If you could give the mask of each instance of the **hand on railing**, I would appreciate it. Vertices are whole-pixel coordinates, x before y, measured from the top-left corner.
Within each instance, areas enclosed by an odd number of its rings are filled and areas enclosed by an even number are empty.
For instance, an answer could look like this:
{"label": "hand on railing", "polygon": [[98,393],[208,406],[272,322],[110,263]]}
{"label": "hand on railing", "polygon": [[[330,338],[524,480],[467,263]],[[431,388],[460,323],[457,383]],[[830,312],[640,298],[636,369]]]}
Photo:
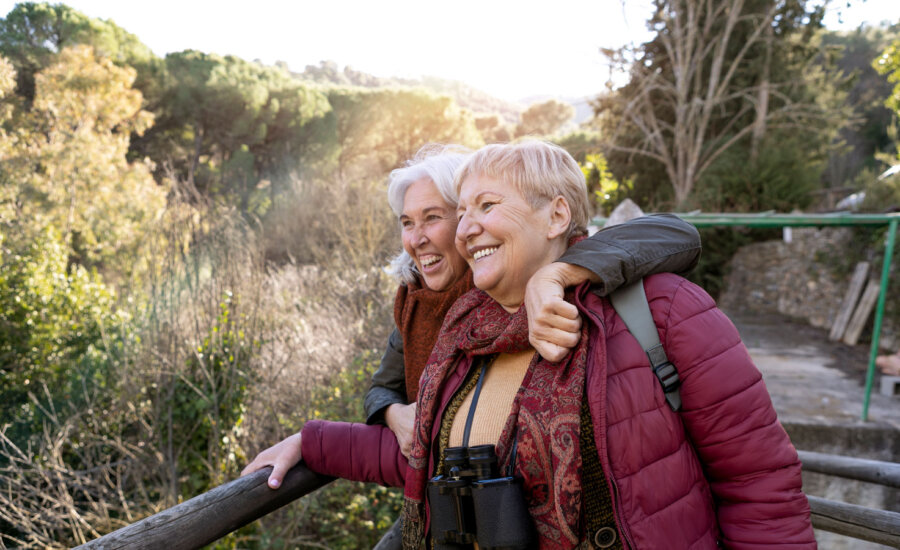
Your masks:
{"label": "hand on railing", "polygon": [[301,460],[301,436],[299,432],[286,438],[280,442],[259,453],[241,472],[242,477],[268,466],[273,468],[267,482],[268,486],[272,489],[278,489],[282,484],[285,474]]}

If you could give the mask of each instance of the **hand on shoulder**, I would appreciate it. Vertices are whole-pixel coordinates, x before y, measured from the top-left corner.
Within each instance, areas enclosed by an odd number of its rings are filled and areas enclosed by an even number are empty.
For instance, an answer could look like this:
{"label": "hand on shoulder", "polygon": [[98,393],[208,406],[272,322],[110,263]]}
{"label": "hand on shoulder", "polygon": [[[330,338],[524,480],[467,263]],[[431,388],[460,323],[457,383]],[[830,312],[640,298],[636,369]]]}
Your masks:
{"label": "hand on shoulder", "polygon": [[552,362],[560,361],[578,342],[580,337],[581,321],[577,308],[564,300],[565,289],[589,280],[595,282],[596,275],[583,267],[562,262],[554,262],[543,267],[534,274],[526,286],[525,305],[528,315],[530,343],[543,358]]}

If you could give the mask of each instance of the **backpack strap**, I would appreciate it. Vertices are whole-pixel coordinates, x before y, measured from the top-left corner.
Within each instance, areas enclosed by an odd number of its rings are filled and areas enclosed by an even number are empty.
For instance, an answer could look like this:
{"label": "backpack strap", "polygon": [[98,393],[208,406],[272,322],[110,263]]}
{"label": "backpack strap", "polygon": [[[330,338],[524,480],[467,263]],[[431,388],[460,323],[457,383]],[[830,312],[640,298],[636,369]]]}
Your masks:
{"label": "backpack strap", "polygon": [[681,408],[681,402],[679,390],[680,381],[676,368],[668,359],[660,341],[641,279],[635,283],[620,288],[610,294],[609,298],[614,308],[646,353],[653,371],[662,386],[667,402],[674,412]]}

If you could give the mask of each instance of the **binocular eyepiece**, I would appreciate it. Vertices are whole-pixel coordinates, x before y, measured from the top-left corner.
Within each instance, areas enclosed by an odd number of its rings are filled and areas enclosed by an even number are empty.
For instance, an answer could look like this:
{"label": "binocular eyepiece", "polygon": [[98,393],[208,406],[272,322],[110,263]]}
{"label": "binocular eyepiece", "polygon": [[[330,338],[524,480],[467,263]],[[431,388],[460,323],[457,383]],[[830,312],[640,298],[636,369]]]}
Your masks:
{"label": "binocular eyepiece", "polygon": [[536,542],[532,521],[528,512],[520,481],[510,476],[503,477],[499,475],[494,445],[480,445],[471,447],[451,447],[446,449],[444,459],[446,475],[439,475],[429,480],[427,492],[431,514],[431,534],[436,550],[446,550],[467,548],[475,541],[482,549],[524,549],[534,546]]}

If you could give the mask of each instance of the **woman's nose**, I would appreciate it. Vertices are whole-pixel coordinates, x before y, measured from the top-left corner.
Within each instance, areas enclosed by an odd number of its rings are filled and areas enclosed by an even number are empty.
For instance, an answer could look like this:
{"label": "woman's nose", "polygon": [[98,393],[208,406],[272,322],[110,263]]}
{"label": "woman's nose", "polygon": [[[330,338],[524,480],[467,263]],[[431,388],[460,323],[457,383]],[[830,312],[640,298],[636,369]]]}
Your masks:
{"label": "woman's nose", "polygon": [[466,214],[460,218],[457,226],[456,237],[459,240],[465,242],[470,237],[477,233],[478,224],[470,215]]}
{"label": "woman's nose", "polygon": [[428,238],[424,229],[422,226],[416,225],[412,230],[412,242],[414,246],[421,246],[427,243]]}

